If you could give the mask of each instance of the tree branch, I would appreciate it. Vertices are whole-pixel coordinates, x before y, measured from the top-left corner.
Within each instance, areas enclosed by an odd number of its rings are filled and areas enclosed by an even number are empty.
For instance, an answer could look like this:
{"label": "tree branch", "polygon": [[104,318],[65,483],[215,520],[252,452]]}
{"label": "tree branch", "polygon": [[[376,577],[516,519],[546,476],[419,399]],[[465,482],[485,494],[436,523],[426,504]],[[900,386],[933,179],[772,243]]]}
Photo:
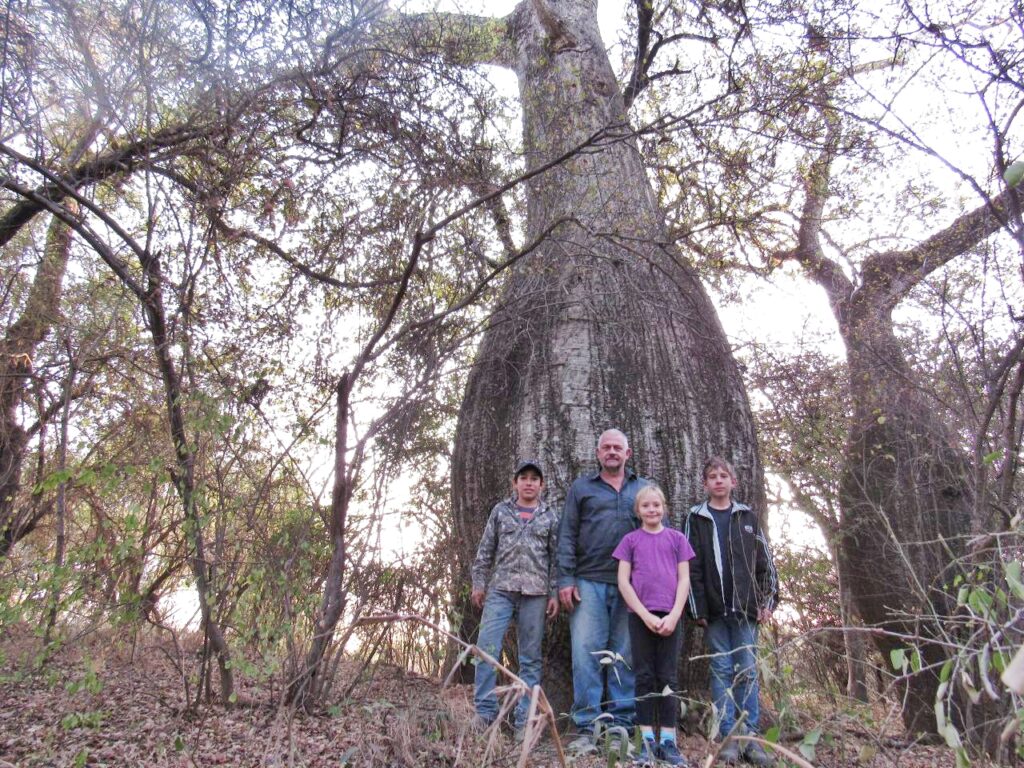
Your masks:
{"label": "tree branch", "polygon": [[962,215],[953,223],[912,248],[901,251],[892,251],[874,255],[866,260],[863,272],[863,290],[868,299],[882,307],[893,307],[923,279],[956,257],[982,242],[1007,224],[1007,211],[1016,190],[1006,189],[998,196],[988,200],[973,210]]}
{"label": "tree branch", "polygon": [[500,18],[484,17],[455,13],[424,13],[420,14],[398,14],[388,17],[389,32],[399,37],[402,44],[415,54],[440,56],[445,62],[457,66],[491,65],[512,69],[515,64],[515,51],[511,40],[510,17]]}
{"label": "tree branch", "polygon": [[[38,214],[48,209],[44,201],[58,203],[65,198],[68,191],[105,180],[119,173],[130,173],[138,162],[155,151],[172,148],[199,138],[212,139],[208,131],[197,129],[188,129],[179,126],[158,132],[147,138],[119,146],[113,146],[89,161],[62,175],[53,174],[47,182],[34,189],[32,197],[24,195],[18,190],[23,186],[9,176],[0,177],[0,185],[21,195],[21,201],[9,207],[0,217],[0,247],[7,244],[20,230]],[[4,144],[0,144],[0,151],[21,164],[37,170],[42,166]]]}

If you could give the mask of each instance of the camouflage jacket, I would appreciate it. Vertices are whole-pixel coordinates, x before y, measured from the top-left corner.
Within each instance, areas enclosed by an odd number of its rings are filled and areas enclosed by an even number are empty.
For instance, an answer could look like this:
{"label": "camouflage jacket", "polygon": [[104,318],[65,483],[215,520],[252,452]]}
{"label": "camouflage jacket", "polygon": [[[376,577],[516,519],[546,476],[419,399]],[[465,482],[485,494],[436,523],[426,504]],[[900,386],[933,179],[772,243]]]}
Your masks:
{"label": "camouflage jacket", "polygon": [[530,521],[520,519],[514,500],[510,498],[495,505],[490,514],[471,570],[473,590],[495,589],[531,595],[547,595],[554,597],[557,593],[554,581],[558,526],[558,516],[542,500]]}

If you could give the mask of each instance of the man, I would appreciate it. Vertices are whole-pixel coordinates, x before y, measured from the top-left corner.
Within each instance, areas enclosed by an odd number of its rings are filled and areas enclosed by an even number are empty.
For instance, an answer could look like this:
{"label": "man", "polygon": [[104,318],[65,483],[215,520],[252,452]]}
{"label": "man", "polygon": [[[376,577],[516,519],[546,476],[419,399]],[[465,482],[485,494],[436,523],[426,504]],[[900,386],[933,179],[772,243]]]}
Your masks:
{"label": "man", "polygon": [[[592,734],[595,720],[604,712],[611,716],[612,725],[631,727],[634,717],[634,676],[631,670],[627,609],[617,587],[618,564],[611,554],[624,535],[637,527],[633,509],[636,492],[647,483],[625,467],[632,454],[626,436],[618,429],[609,429],[599,436],[596,454],[601,471],[577,479],[569,490],[560,524],[556,563],[560,604],[570,615],[574,698],[572,717],[578,731]],[[608,697],[603,696],[607,685]]]}

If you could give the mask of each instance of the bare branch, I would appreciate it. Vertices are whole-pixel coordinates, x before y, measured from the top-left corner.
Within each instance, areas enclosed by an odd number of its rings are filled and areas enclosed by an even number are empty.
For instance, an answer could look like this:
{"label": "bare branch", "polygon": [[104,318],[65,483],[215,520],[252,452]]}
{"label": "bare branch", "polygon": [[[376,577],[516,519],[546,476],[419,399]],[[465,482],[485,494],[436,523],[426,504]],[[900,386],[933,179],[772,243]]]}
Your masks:
{"label": "bare branch", "polygon": [[866,261],[864,269],[864,291],[881,306],[893,307],[924,278],[956,257],[964,253],[1007,225],[1007,209],[1017,192],[1007,188],[1000,195],[985,202],[973,210],[962,215],[952,224],[914,247],[903,251],[892,251],[871,256]]}

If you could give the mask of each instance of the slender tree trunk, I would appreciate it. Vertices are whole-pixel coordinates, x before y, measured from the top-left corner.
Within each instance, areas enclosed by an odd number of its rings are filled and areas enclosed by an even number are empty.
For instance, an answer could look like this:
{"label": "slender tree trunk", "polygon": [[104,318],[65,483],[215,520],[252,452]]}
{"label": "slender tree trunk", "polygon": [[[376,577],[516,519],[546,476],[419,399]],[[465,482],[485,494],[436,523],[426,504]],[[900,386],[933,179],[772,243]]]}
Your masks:
{"label": "slender tree trunk", "polygon": [[862,702],[867,702],[869,697],[868,678],[869,669],[868,658],[870,644],[868,638],[862,629],[852,592],[849,587],[841,566],[842,558],[832,548],[839,578],[839,593],[844,645],[846,652],[847,682],[846,693],[849,698]]}
{"label": "slender tree trunk", "polygon": [[171,343],[168,335],[163,296],[163,281],[160,261],[156,255],[146,253],[141,257],[146,279],[145,293],[140,296],[152,339],[154,351],[164,386],[170,432],[176,455],[176,469],[171,475],[183,506],[185,522],[193,550],[190,563],[197,590],[203,628],[218,665],[221,701],[225,704],[230,702],[233,691],[233,676],[230,652],[225,635],[213,613],[213,590],[211,570],[206,555],[206,545],[202,529],[202,521],[197,507],[194,451],[188,438],[183,407],[183,393],[180,376],[171,353]]}
{"label": "slender tree trunk", "polygon": [[[0,556],[6,556],[14,544],[34,529],[39,521],[38,516],[22,514],[19,510],[18,498],[21,482],[21,470],[29,437],[19,418],[19,409],[23,401],[26,382],[32,371],[34,356],[39,345],[59,319],[64,275],[69,258],[72,234],[68,227],[54,219],[49,227],[42,261],[35,274],[24,309],[18,320],[9,327],[0,345]],[[48,509],[44,504],[38,510]]]}
{"label": "slender tree trunk", "polygon": [[351,488],[347,463],[349,402],[353,377],[346,371],[339,379],[336,389],[336,404],[335,459],[330,520],[330,532],[332,543],[332,556],[328,567],[322,604],[315,623],[311,644],[301,667],[294,671],[285,700],[308,708],[318,700],[325,684],[320,674],[324,657],[346,604],[346,596],[343,585],[346,563],[346,522],[348,505],[351,498]]}
{"label": "slender tree trunk", "polygon": [[[48,646],[55,626],[59,609],[62,589],[61,574],[65,561],[66,541],[67,480],[62,480],[58,486],[56,504],[56,528],[54,562],[54,572],[51,590],[48,599],[50,605],[44,637],[44,646]],[[63,400],[61,412],[57,467],[58,471],[64,471],[67,466],[67,451],[69,431],[70,411],[73,384],[77,371],[76,361],[69,342],[65,339],[65,346],[67,351],[69,368],[63,389]]]}
{"label": "slender tree trunk", "polygon": [[[628,125],[622,96],[600,38],[594,2],[521,3],[510,20],[523,110],[527,169],[539,167],[592,138],[589,148],[527,183],[527,237],[533,237],[561,221],[553,235],[515,268],[483,338],[462,405],[453,460],[453,503],[458,556],[457,587],[468,585],[468,569],[490,505],[506,492],[516,457],[537,457],[544,465],[548,499],[559,505],[575,475],[595,468],[595,441],[600,431],[615,425],[630,437],[636,469],[663,485],[676,518],[701,495],[700,469],[710,452],[732,458],[740,474],[740,493],[756,505],[764,501],[763,477],[749,408],[741,377],[714,309],[695,274],[670,241]],[[554,705],[565,710],[569,700],[569,654],[564,642],[547,653],[546,689]]]}

